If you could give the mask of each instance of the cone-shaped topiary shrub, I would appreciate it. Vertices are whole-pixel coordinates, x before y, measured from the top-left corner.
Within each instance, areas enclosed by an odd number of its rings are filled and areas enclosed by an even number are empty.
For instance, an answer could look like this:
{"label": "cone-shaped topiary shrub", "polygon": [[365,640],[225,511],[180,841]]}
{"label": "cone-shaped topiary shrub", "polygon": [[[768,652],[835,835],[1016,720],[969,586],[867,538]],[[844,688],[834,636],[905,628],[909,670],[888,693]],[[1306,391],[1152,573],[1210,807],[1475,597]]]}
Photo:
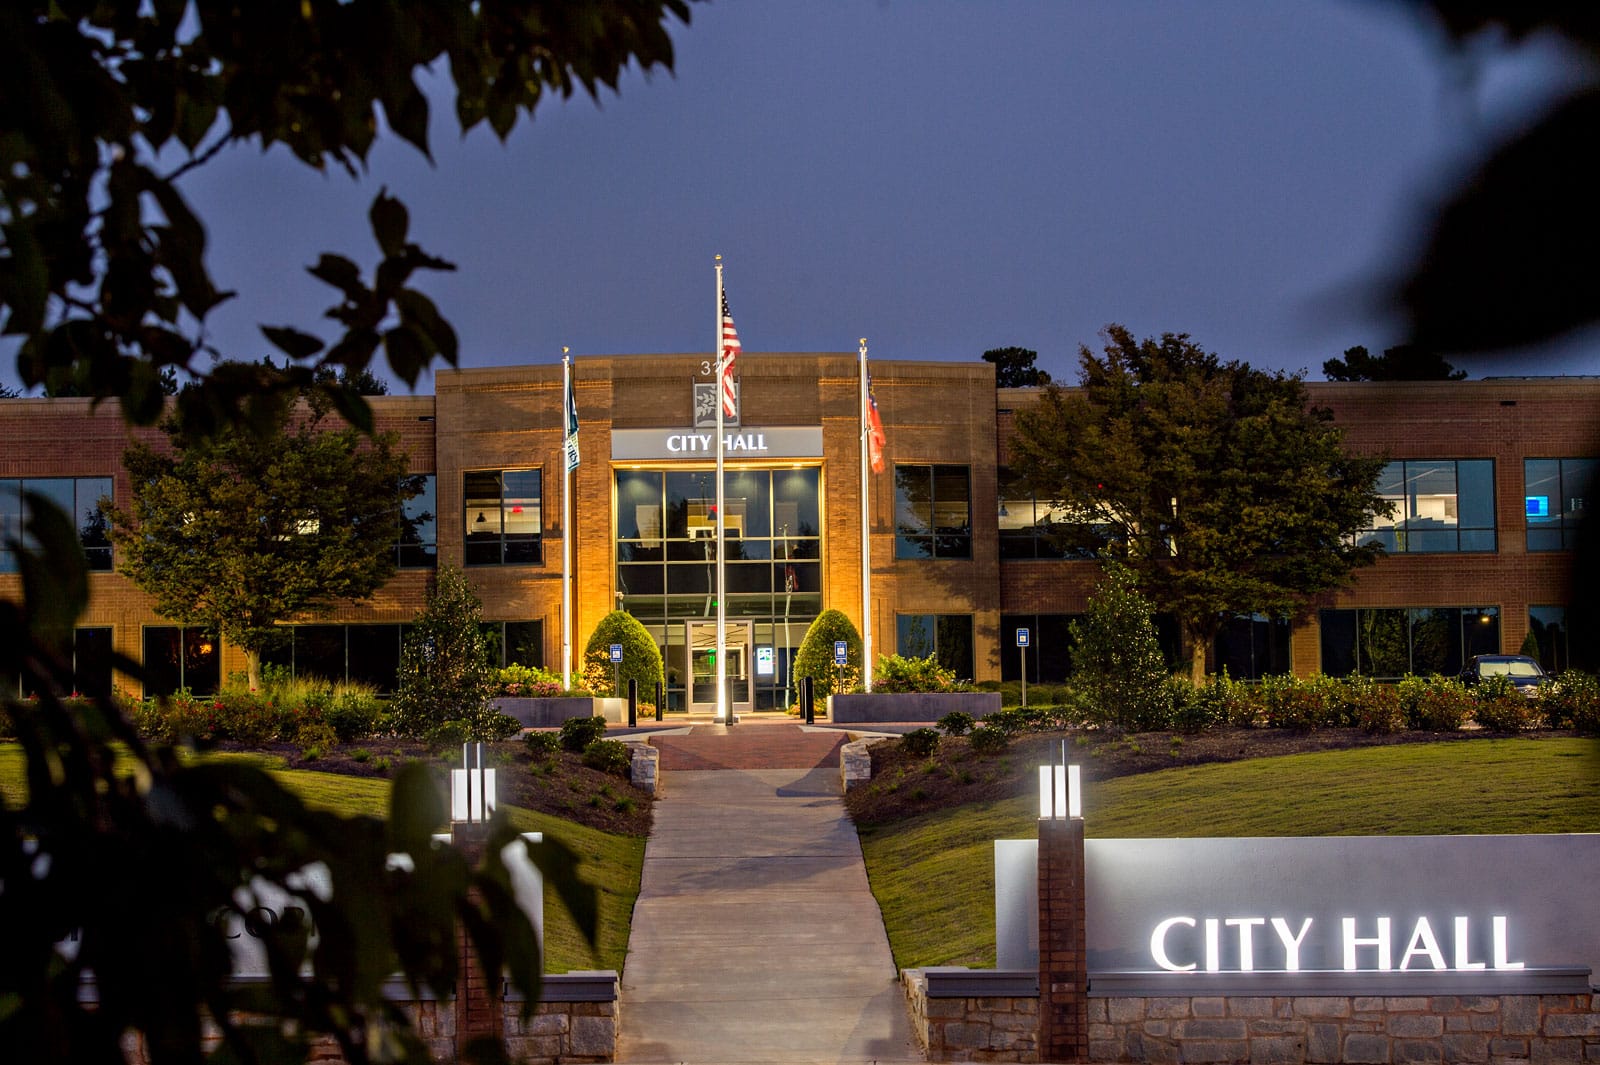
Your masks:
{"label": "cone-shaped topiary shrub", "polygon": [[[794,670],[796,681],[807,676],[813,679],[815,696],[819,701],[829,695],[849,692],[855,689],[861,675],[863,650],[861,636],[853,623],[842,611],[830,609],[820,614],[809,627],[800,647]],[[847,645],[847,665],[840,667],[834,665],[834,643],[843,639]]]}

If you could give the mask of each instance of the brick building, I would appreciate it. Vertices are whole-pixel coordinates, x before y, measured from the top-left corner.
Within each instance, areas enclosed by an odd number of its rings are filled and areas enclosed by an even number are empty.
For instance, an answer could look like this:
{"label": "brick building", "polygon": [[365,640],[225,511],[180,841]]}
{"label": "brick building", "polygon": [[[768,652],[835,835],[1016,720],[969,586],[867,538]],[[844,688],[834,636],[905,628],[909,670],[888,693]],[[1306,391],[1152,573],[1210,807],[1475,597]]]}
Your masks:
{"label": "brick building", "polygon": [[[1566,664],[1565,610],[1574,526],[1595,461],[1600,378],[1521,378],[1450,382],[1309,384],[1314,401],[1333,410],[1350,446],[1390,458],[1379,490],[1397,504],[1396,518],[1369,531],[1391,554],[1297,619],[1235,618],[1219,641],[1216,660],[1233,674],[1453,672],[1470,653],[1519,650],[1532,631],[1548,667]],[[887,432],[886,471],[868,481],[872,625],[876,651],[935,655],[974,680],[1015,679],[1023,669],[1013,632],[1030,628],[1029,681],[1054,681],[1067,673],[1067,621],[1084,609],[1097,565],[1066,557],[1040,529],[1050,509],[1006,486],[1011,412],[1031,401],[1031,389],[996,389],[989,363],[873,361],[873,391]],[[395,431],[428,488],[409,504],[397,575],[370,599],[292,627],[268,658],[305,673],[393,684],[403,625],[417,612],[436,564],[461,565],[481,600],[502,660],[561,667],[562,368],[559,364],[439,372],[434,396],[377,397],[378,426]],[[739,424],[730,424],[725,479],[727,668],[736,709],[769,710],[790,702],[789,659],[818,611],[836,607],[861,624],[862,495],[858,360],[854,354],[745,354],[741,359]],[[571,639],[578,654],[598,619],[619,604],[645,623],[665,652],[672,710],[707,707],[714,631],[714,430],[696,422],[696,386],[712,387],[710,355],[584,357],[573,361],[582,461],[573,476],[574,598]],[[112,648],[146,665],[145,691],[207,690],[244,663],[240,652],[155,615],[144,595],[119,573],[95,509],[99,497],[130,498],[121,455],[131,436],[112,404],[95,411],[86,400],[0,399],[0,535],[20,536],[23,490],[43,490],[77,512],[93,566],[91,606],[78,635],[79,674],[86,689],[112,682],[106,658]],[[0,596],[21,594],[13,557],[0,550]]]}

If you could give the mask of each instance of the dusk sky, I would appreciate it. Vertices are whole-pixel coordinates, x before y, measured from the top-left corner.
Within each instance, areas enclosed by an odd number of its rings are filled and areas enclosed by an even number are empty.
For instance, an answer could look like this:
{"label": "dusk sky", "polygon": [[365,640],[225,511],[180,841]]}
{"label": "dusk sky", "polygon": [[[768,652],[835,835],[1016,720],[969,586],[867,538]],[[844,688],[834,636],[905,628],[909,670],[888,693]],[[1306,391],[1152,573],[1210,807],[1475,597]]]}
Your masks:
{"label": "dusk sky", "polygon": [[[412,208],[414,240],[461,268],[421,282],[459,330],[463,366],[551,362],[567,344],[576,355],[710,351],[714,343],[714,254],[723,254],[730,305],[746,352],[852,350],[864,335],[875,358],[975,359],[992,346],[1029,346],[1057,379],[1074,380],[1077,349],[1114,321],[1141,335],[1183,331],[1220,356],[1321,378],[1321,362],[1358,343],[1376,351],[1401,339],[1379,305],[1380,280],[1413,248],[1425,206],[1458,179],[1465,163],[1522,119],[1577,67],[1550,46],[1453,63],[1438,36],[1397,5],[1369,2],[1090,3],[825,0],[789,3],[723,1],[692,6],[692,26],[675,24],[676,74],[629,72],[619,94],[546,105],[503,146],[483,127],[461,139],[444,95],[435,93],[434,166],[393,137],[381,143],[362,179],[315,174],[276,151],[240,146],[192,175],[185,186],[210,225],[214,278],[243,296],[212,314],[211,339],[232,358],[266,354],[257,323],[292,325],[331,336],[319,317],[333,293],[302,270],[326,249],[351,256],[369,270],[376,257],[364,210],[384,185]],[[1593,336],[1531,359],[1454,359],[1473,373],[1600,373],[1600,343]]]}

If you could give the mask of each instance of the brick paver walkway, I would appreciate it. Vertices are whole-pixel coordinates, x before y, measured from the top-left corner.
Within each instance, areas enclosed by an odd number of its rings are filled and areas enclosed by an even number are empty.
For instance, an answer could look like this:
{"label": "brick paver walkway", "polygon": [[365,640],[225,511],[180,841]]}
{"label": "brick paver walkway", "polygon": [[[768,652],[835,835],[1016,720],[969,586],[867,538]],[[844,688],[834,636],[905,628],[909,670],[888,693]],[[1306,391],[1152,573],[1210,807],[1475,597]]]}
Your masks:
{"label": "brick paver walkway", "polygon": [[731,727],[717,725],[695,725],[688,734],[664,734],[652,736],[648,742],[660,751],[661,772],[729,769],[838,768],[839,749],[847,738],[841,731],[805,731],[802,726],[786,722],[747,721]]}

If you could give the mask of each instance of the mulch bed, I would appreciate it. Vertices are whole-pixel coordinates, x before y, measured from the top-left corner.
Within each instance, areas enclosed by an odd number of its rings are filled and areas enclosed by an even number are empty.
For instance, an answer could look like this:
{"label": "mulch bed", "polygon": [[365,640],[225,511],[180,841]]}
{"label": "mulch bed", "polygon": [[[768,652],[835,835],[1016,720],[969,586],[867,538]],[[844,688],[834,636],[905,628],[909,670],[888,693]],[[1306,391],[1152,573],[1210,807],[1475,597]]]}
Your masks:
{"label": "mulch bed", "polygon": [[[521,740],[485,744],[486,763],[495,770],[498,803],[538,811],[611,833],[647,837],[652,821],[653,796],[621,778],[584,766],[579,755],[563,751],[547,759],[532,757]],[[297,746],[281,742],[247,746],[235,743],[218,743],[217,749],[255,752],[282,757],[287,768],[369,778],[392,779],[399,767],[409,761],[421,761],[435,769],[444,787],[448,787],[448,770],[461,767],[460,747],[439,750],[419,741],[378,739],[361,743],[341,744],[308,761]]]}
{"label": "mulch bed", "polygon": [[[858,825],[883,824],[945,807],[1031,795],[1036,787],[1036,766],[1059,761],[1062,743],[1066,742],[1067,760],[1080,765],[1085,780],[1100,780],[1183,766],[1359,747],[1503,737],[1505,734],[1471,731],[1445,733],[1413,731],[1382,735],[1355,729],[1332,729],[1305,731],[1229,728],[1191,735],[1168,732],[1122,734],[1102,730],[1020,734],[1004,752],[973,754],[966,739],[945,736],[932,759],[909,754],[893,739],[872,745],[872,780],[881,784],[906,782],[907,786],[860,786],[846,795],[845,804]],[[1571,735],[1541,731],[1533,736]]]}

